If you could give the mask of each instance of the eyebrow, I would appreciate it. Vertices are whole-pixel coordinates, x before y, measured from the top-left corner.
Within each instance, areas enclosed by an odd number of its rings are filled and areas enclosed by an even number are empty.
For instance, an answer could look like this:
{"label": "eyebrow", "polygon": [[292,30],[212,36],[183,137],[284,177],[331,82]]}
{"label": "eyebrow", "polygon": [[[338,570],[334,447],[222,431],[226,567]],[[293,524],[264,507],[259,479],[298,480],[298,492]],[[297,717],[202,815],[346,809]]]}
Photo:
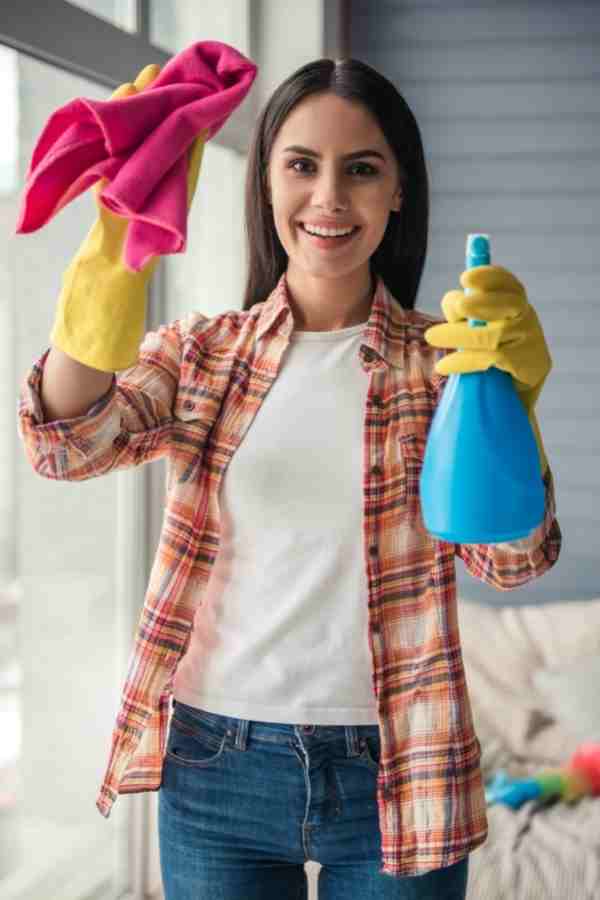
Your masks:
{"label": "eyebrow", "polygon": [[[386,162],[385,158],[379,151],[372,149],[364,149],[344,155],[342,158],[348,160],[368,156],[372,156],[380,158],[382,161]],[[320,159],[323,157],[318,152],[299,145],[293,145],[285,148],[282,152],[297,152]]]}

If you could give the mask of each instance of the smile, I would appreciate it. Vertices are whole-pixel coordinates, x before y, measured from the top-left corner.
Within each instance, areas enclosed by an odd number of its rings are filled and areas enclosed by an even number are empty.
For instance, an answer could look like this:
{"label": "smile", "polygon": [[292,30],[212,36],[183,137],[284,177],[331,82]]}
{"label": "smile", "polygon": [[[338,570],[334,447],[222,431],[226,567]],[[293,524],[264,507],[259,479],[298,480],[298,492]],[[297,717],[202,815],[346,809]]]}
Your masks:
{"label": "smile", "polygon": [[346,235],[338,237],[326,237],[319,235],[312,234],[305,230],[303,223],[300,223],[298,227],[304,236],[316,247],[327,250],[333,250],[340,247],[349,244],[361,229],[361,226],[356,226],[353,231]]}

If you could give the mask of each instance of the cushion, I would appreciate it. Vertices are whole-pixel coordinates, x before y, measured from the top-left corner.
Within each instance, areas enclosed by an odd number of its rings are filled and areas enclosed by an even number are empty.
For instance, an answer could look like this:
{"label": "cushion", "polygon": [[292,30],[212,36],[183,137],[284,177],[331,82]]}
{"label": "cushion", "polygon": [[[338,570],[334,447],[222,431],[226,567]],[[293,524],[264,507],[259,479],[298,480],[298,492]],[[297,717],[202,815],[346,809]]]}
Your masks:
{"label": "cushion", "polygon": [[600,704],[598,700],[598,685],[600,685],[600,654],[596,653],[592,655],[587,655],[556,668],[541,668],[533,673],[533,681],[536,688],[546,701],[546,709],[576,737],[581,741],[592,740],[600,740]]}

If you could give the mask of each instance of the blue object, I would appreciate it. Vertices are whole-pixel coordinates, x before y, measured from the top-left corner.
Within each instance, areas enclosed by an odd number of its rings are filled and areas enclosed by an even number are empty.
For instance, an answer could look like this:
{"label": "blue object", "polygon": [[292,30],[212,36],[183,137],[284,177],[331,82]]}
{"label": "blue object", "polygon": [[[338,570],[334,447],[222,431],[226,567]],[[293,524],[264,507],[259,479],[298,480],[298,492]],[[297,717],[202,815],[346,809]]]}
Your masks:
{"label": "blue object", "polygon": [[533,778],[519,779],[509,778],[505,770],[499,770],[491,781],[485,787],[485,792],[486,805],[492,805],[496,803],[501,803],[517,810],[524,802],[540,797],[542,793],[542,786]]}
{"label": "blue object", "polygon": [[[527,414],[509,373],[492,366],[487,371],[450,375],[431,422],[420,479],[420,498],[425,528],[437,539],[460,544],[474,543],[491,544],[520,539],[530,534],[544,520],[545,494],[537,445]],[[489,235],[468,234],[465,260],[467,268],[490,264]],[[470,327],[484,327],[487,322],[469,318]]]}

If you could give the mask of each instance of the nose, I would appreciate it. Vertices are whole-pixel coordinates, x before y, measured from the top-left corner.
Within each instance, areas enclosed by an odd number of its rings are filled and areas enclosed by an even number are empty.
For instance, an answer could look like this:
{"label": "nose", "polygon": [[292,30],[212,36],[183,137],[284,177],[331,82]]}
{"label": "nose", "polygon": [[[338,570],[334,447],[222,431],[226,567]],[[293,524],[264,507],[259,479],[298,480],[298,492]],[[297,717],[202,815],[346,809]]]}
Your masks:
{"label": "nose", "polygon": [[343,176],[334,173],[321,175],[315,182],[315,187],[314,204],[316,208],[330,209],[339,208],[348,208],[347,186],[344,182]]}

